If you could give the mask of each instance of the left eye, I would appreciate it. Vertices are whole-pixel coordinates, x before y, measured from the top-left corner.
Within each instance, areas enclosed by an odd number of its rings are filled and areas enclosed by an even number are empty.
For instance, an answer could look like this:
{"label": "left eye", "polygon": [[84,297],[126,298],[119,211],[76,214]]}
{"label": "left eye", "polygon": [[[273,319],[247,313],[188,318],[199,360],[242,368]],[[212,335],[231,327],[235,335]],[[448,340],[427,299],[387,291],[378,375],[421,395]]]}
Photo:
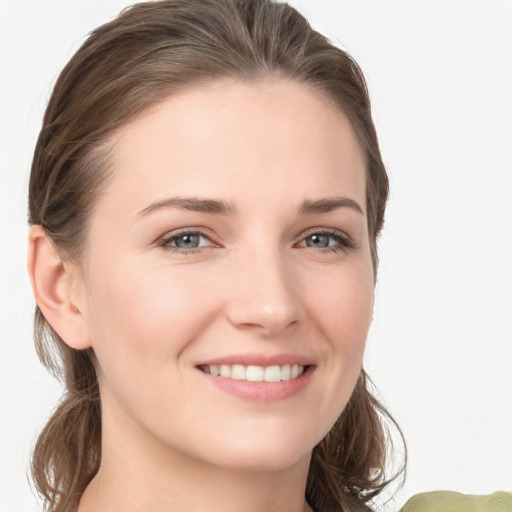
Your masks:
{"label": "left eye", "polygon": [[338,248],[343,249],[350,248],[353,244],[346,238],[339,234],[335,233],[325,233],[320,232],[316,233],[313,233],[304,238],[298,245],[300,246],[320,249],[329,248],[333,249]]}

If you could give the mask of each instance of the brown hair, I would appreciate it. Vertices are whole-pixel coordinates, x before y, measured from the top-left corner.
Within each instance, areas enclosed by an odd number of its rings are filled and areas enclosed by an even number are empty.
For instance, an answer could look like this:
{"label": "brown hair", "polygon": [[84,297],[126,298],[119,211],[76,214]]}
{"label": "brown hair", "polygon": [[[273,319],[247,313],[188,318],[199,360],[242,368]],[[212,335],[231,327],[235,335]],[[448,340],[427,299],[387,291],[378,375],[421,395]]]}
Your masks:
{"label": "brown hair", "polygon": [[[320,93],[348,116],[367,158],[367,216],[373,263],[377,267],[376,241],[382,227],[388,192],[388,182],[371,116],[369,99],[364,77],[354,59],[311,28],[305,18],[287,4],[264,0],[163,0],[134,5],[121,13],[119,17],[93,31],[59,76],[44,117],[43,126],[36,145],[29,187],[29,222],[43,226],[61,255],[79,262],[86,242],[89,215],[109,177],[107,142],[114,132],[144,110],[183,88],[224,78],[252,81],[273,77],[303,83]],[[101,457],[101,410],[93,350],[76,351],[62,341],[37,308],[35,318],[35,340],[41,362],[64,381],[67,392],[39,437],[33,454],[32,471],[35,484],[51,512],[76,511],[82,493],[99,468]],[[370,510],[368,503],[396,477],[405,473],[405,462],[391,479],[385,479],[389,450],[389,426],[399,428],[370,390],[367,376],[363,370],[349,403],[327,436],[314,448],[305,497],[316,510]]]}

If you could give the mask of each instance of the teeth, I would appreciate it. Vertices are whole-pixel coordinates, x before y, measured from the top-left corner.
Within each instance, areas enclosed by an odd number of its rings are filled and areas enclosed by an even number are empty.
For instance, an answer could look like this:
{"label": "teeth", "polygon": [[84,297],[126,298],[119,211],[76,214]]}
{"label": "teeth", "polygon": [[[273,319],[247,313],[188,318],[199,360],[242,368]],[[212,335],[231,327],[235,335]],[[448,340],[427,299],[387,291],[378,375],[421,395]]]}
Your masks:
{"label": "teeth", "polygon": [[246,368],[242,365],[233,365],[231,368],[231,373],[230,377],[233,379],[241,380],[245,380],[246,378]]}
{"label": "teeth", "polygon": [[277,366],[270,366],[265,368],[265,373],[264,380],[267,382],[279,382],[281,379],[281,370],[280,366],[275,365]]}
{"label": "teeth", "polygon": [[253,382],[259,382],[264,381],[264,368],[260,366],[248,366],[246,372],[246,380]]}
{"label": "teeth", "polygon": [[286,364],[281,366],[275,365],[266,367],[250,365],[246,366],[238,364],[232,365],[219,365],[201,366],[200,369],[205,373],[225,378],[229,378],[237,380],[246,380],[252,382],[276,382],[296,379],[304,373],[304,366],[293,364],[295,365]]}

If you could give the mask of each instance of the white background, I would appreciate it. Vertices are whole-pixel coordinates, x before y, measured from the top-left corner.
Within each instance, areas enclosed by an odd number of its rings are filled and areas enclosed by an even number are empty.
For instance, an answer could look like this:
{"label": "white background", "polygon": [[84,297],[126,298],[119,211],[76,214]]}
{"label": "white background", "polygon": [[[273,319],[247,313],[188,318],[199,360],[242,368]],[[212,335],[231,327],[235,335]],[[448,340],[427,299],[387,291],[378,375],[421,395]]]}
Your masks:
{"label": "white background", "polygon": [[[351,52],[366,74],[373,102],[374,116],[392,189],[385,230],[380,247],[381,263],[375,316],[365,362],[386,403],[402,427],[408,442],[410,463],[407,482],[388,509],[397,509],[415,492],[446,488],[466,493],[489,493],[499,489],[512,491],[512,4],[511,0],[295,0],[291,2],[306,14],[314,26]],[[38,363],[31,340],[33,301],[25,268],[26,233],[26,195],[31,156],[45,106],[57,75],[89,30],[110,19],[129,2],[118,0],[0,0],[0,127],[0,214],[1,232],[0,273],[0,512],[39,511],[26,480],[29,453],[37,432],[61,393],[59,387]]]}

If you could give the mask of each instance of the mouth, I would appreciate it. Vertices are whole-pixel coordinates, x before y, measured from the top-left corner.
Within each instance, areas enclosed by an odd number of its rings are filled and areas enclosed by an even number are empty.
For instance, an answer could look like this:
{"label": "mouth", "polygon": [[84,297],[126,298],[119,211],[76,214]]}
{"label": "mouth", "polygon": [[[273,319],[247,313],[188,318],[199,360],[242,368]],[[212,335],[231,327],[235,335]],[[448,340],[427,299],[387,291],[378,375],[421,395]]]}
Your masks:
{"label": "mouth", "polygon": [[287,353],[269,354],[246,353],[240,354],[225,355],[215,359],[201,362],[195,367],[201,375],[206,378],[206,382],[227,393],[240,399],[261,403],[274,403],[300,395],[303,390],[308,387],[316,368],[315,360],[307,356]]}
{"label": "mouth", "polygon": [[250,382],[261,382],[274,383],[295,380],[302,376],[309,367],[297,364],[290,364],[263,366],[236,364],[219,364],[221,365],[212,364],[210,365],[201,365],[198,367],[203,373],[217,377],[234,380],[238,380]]}

